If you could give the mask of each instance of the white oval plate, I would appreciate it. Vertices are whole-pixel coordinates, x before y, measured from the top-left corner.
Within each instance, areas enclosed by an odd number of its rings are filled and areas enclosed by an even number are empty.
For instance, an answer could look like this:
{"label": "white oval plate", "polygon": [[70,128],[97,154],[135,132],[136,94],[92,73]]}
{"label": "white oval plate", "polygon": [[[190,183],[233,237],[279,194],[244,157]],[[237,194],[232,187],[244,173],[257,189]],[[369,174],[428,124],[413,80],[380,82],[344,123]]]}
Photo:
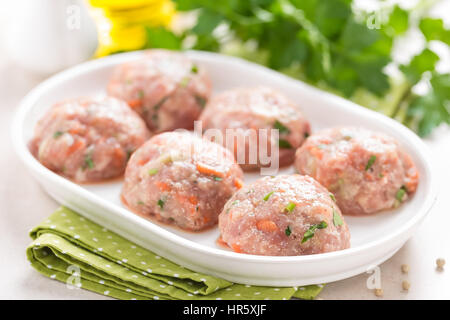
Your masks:
{"label": "white oval plate", "polygon": [[[240,254],[225,250],[215,244],[219,234],[217,228],[197,234],[185,232],[144,219],[132,213],[122,206],[119,200],[121,181],[85,186],[80,186],[54,173],[43,166],[32,156],[27,147],[36,122],[53,103],[75,96],[105,95],[105,87],[114,66],[141,56],[142,52],[125,53],[84,63],[54,76],[40,84],[23,99],[13,123],[13,140],[17,153],[31,173],[51,196],[62,204],[82,214],[93,221],[154,252],[188,268],[239,283],[274,286],[293,286],[324,283],[347,278],[366,271],[391,257],[413,234],[434,203],[436,194],[427,148],[421,140],[407,128],[387,117],[263,67],[240,59],[217,54],[191,51],[185,54],[209,70],[215,92],[238,86],[266,85],[279,89],[299,104],[306,117],[311,121],[313,131],[337,125],[356,125],[383,132],[394,137],[412,157],[420,172],[420,182],[416,194],[398,209],[368,217],[345,217],[352,236],[352,247],[346,250],[316,255],[287,257],[271,257]],[[246,174],[245,183],[257,178],[258,174]],[[281,172],[293,172],[292,167]]]}

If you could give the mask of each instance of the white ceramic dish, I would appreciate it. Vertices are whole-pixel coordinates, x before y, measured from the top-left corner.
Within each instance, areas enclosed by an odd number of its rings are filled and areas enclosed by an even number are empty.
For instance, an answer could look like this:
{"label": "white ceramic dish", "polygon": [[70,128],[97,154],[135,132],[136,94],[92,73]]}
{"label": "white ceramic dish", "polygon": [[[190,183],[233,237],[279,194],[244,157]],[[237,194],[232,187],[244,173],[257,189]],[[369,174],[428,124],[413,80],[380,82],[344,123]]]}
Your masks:
{"label": "white ceramic dish", "polygon": [[[413,198],[395,211],[386,212],[370,217],[346,217],[352,236],[352,247],[346,250],[323,254],[291,257],[274,257],[247,255],[226,251],[216,244],[218,228],[198,234],[188,233],[152,222],[134,214],[122,206],[119,200],[121,181],[87,186],[81,186],[61,177],[42,166],[28,151],[27,144],[31,137],[35,123],[54,102],[71,97],[104,94],[106,84],[113,68],[119,64],[139,57],[143,52],[126,53],[84,63],[61,73],[40,84],[23,99],[13,123],[13,141],[19,156],[31,173],[51,196],[62,204],[79,212],[88,218],[156,253],[195,271],[206,273],[239,283],[275,286],[294,286],[329,282],[347,278],[366,271],[391,257],[414,233],[434,203],[436,194],[427,148],[415,134],[392,119],[354,104],[346,100],[319,90],[258,65],[235,58],[209,53],[192,51],[186,53],[195,61],[208,69],[216,92],[233,87],[247,85],[267,85],[278,89],[299,103],[306,117],[311,121],[313,130],[339,125],[357,125],[386,133],[397,139],[405,150],[411,155],[420,173],[419,187]],[[246,182],[254,180],[257,176],[253,174],[245,176]],[[282,172],[291,172],[293,168],[286,168]]]}

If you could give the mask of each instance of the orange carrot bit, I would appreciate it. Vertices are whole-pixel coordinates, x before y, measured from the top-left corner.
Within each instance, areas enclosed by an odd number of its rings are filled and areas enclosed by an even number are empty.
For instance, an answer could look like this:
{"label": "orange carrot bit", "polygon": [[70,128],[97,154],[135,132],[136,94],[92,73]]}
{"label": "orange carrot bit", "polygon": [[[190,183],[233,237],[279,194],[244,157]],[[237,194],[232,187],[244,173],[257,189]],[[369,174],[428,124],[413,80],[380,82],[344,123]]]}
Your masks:
{"label": "orange carrot bit", "polygon": [[66,154],[68,155],[72,154],[76,151],[84,147],[85,146],[85,142],[82,140],[76,140],[68,149]]}
{"label": "orange carrot bit", "polygon": [[368,172],[366,172],[365,175],[366,180],[371,181],[375,180],[374,179],[374,178],[373,174],[372,174]]}
{"label": "orange carrot bit", "polygon": [[141,106],[142,104],[142,100],[138,99],[134,99],[136,100],[131,100],[127,102],[130,107],[133,108],[137,108]]}
{"label": "orange carrot bit", "polygon": [[196,205],[198,204],[198,201],[197,197],[193,196],[190,196],[188,199],[188,200],[191,204]]}
{"label": "orange carrot bit", "polygon": [[198,163],[196,167],[199,172],[208,175],[213,175],[220,178],[224,178],[225,176],[223,172],[218,171],[211,167],[204,164]]}
{"label": "orange carrot bit", "polygon": [[154,184],[156,184],[158,188],[162,191],[170,191],[171,188],[170,187],[167,183],[159,181],[158,181]]}
{"label": "orange carrot bit", "polygon": [[319,148],[315,146],[311,146],[313,147],[310,147],[310,150],[311,154],[312,154],[319,159],[322,159],[323,157],[323,151]]}
{"label": "orange carrot bit", "polygon": [[234,252],[238,253],[242,253],[242,248],[237,244],[232,244],[231,246]]}
{"label": "orange carrot bit", "polygon": [[235,178],[234,181],[235,188],[236,187],[239,189],[243,187],[243,181],[241,179],[237,178]]}
{"label": "orange carrot bit", "polygon": [[278,227],[277,226],[273,221],[269,220],[259,220],[256,224],[257,229],[266,232],[273,232],[278,231]]}
{"label": "orange carrot bit", "polygon": [[75,135],[80,133],[80,128],[71,128],[68,132],[73,135]]}

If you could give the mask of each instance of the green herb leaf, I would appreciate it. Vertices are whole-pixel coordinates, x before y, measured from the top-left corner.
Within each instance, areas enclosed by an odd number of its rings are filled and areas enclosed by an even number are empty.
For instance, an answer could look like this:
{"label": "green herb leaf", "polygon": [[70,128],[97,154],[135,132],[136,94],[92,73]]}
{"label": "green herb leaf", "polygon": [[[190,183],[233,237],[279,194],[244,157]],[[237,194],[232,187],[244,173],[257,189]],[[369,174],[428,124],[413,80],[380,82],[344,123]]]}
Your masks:
{"label": "green herb leaf", "polygon": [[423,96],[415,97],[412,101],[409,109],[408,110],[408,116],[413,120],[411,120],[420,136],[425,136],[431,133],[433,129],[443,123],[450,123],[450,109],[447,107],[450,103],[450,74],[441,74],[433,73],[430,81],[431,87],[428,93]]}
{"label": "green herb leaf", "polygon": [[181,39],[173,33],[163,27],[145,27],[146,33],[146,43],[145,48],[161,48],[177,50],[181,49]]}
{"label": "green herb leaf", "polygon": [[164,104],[169,97],[170,96],[166,96],[162,98],[158,103],[153,106],[153,109],[156,111],[158,111],[162,105],[163,104]]}
{"label": "green herb leaf", "polygon": [[138,93],[138,97],[139,99],[143,99],[144,95],[144,91],[143,90],[139,90]]}
{"label": "green herb leaf", "polygon": [[293,211],[295,209],[296,205],[295,203],[291,202],[289,204],[285,206],[284,210],[288,212],[289,213]]}
{"label": "green herb leaf", "polygon": [[420,22],[419,27],[425,37],[427,41],[438,40],[450,45],[450,30],[445,28],[443,20],[441,19],[426,17],[428,18],[423,18]]}
{"label": "green herb leaf", "polygon": [[403,202],[404,196],[406,195],[407,191],[405,186],[402,186],[397,192],[395,196],[395,197],[399,202]]}
{"label": "green herb leaf", "polygon": [[197,74],[198,73],[198,69],[197,65],[193,64],[191,68],[191,73]]}
{"label": "green herb leaf", "polygon": [[159,170],[156,168],[152,168],[148,170],[148,174],[152,176],[152,175],[156,175],[157,174]]}
{"label": "green herb leaf", "polygon": [[337,227],[343,225],[343,221],[342,218],[338,212],[334,209],[333,210],[333,224]]}
{"label": "green herb leaf", "polygon": [[159,199],[157,203],[160,208],[163,209],[165,202],[161,199]]}
{"label": "green herb leaf", "polygon": [[223,179],[223,178],[215,176],[213,176],[213,180],[218,181],[222,181]]}
{"label": "green herb leaf", "polygon": [[336,199],[333,193],[330,193],[329,195],[331,199],[335,202],[336,202]]}
{"label": "green herb leaf", "polygon": [[286,236],[290,237],[288,236],[290,236],[292,232],[289,225],[288,227],[287,225],[287,229],[286,227],[285,232]]}
{"label": "green herb leaf", "polygon": [[397,5],[396,5],[390,15],[389,20],[387,25],[393,29],[395,35],[399,35],[403,34],[408,30],[409,26],[409,15],[408,11],[404,10]]}
{"label": "green herb leaf", "polygon": [[401,65],[400,70],[404,73],[411,85],[413,85],[420,81],[424,72],[434,70],[436,64],[439,60],[439,58],[434,52],[427,48],[420,53],[412,58],[412,59],[408,65]]}
{"label": "green herb leaf", "polygon": [[376,156],[374,155],[372,155],[369,159],[366,165],[365,170],[366,171],[368,171],[372,166],[376,160]]}
{"label": "green herb leaf", "polygon": [[286,140],[282,139],[279,139],[279,147],[282,148],[287,149],[291,149],[293,148],[291,144]]}
{"label": "green herb leaf", "polygon": [[180,86],[184,88],[185,87],[187,87],[190,81],[190,78],[186,76],[187,77],[182,78],[179,84]]}
{"label": "green herb leaf", "polygon": [[62,131],[56,131],[55,133],[54,131],[53,138],[56,139],[60,137],[60,136],[64,134],[64,132]]}
{"label": "green herb leaf", "polygon": [[84,162],[82,169],[84,170],[88,168],[89,169],[93,169],[95,165],[94,164],[91,153],[87,153],[89,154],[85,155]]}
{"label": "green herb leaf", "polygon": [[263,200],[266,201],[268,201],[270,197],[274,192],[275,191],[272,191],[270,192],[264,196]]}
{"label": "green herb leaf", "polygon": [[284,134],[285,133],[289,134],[290,132],[289,128],[288,128],[282,124],[282,123],[277,120],[276,120],[273,126],[274,129],[278,129],[280,134]]}
{"label": "green herb leaf", "polygon": [[206,102],[206,99],[200,96],[196,95],[195,98],[198,105],[202,108],[204,108],[206,104],[207,100]]}
{"label": "green herb leaf", "polygon": [[327,227],[328,225],[325,221],[321,221],[319,224],[315,224],[309,227],[309,229],[304,233],[303,238],[301,243],[304,243],[310,239],[315,235],[315,231],[318,229],[323,229]]}

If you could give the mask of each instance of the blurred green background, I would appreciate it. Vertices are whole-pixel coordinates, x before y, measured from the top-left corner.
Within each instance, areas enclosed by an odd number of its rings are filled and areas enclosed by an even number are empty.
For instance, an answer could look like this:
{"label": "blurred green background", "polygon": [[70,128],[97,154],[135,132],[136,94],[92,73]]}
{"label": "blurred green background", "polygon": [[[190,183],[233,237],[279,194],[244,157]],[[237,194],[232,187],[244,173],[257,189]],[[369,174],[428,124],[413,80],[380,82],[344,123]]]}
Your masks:
{"label": "blurred green background", "polygon": [[97,55],[101,56],[125,51],[149,48],[164,48],[178,50],[190,49],[212,51],[241,57],[256,62],[352,100],[364,106],[381,112],[402,122],[422,136],[430,134],[434,128],[444,123],[450,123],[450,70],[439,70],[440,60],[449,56],[450,30],[442,18],[430,16],[430,10],[440,1],[430,0],[405,1],[299,0],[144,0],[120,1],[90,0],[91,5],[96,14],[96,20],[102,23],[109,22],[108,31],[99,37],[100,45]]}

